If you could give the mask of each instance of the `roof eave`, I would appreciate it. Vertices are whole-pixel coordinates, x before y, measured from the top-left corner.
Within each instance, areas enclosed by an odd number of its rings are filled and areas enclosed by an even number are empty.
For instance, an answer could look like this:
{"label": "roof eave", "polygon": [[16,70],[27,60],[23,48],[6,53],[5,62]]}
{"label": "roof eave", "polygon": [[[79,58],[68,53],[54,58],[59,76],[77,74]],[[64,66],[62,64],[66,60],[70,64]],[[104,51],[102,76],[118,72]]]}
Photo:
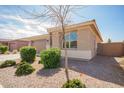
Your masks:
{"label": "roof eave", "polygon": [[[66,26],[65,29],[67,29],[73,27],[85,26],[89,25],[93,25],[95,28],[98,34],[97,34],[99,37],[102,43],[103,41],[103,40],[97,25],[95,20],[94,19],[86,22],[70,25]],[[60,31],[60,27],[51,27],[53,28],[49,28],[47,29],[48,33],[56,31],[56,32]]]}

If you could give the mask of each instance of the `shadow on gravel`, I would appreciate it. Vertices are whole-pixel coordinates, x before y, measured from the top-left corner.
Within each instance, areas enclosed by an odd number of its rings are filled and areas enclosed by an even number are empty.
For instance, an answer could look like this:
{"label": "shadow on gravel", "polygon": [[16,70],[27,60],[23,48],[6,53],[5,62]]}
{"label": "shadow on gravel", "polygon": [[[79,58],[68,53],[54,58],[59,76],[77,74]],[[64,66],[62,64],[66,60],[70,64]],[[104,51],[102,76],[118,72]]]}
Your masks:
{"label": "shadow on gravel", "polygon": [[42,76],[43,76],[47,77],[52,76],[62,70],[59,68],[55,68],[57,69],[40,69],[37,73],[37,75]]}
{"label": "shadow on gravel", "polygon": [[[90,76],[95,78],[101,80],[108,82],[114,83],[119,85],[124,86],[124,71],[123,69],[119,64],[113,57],[97,56],[91,60],[86,62],[85,61],[77,60],[79,61],[73,60],[69,60],[69,67],[70,69],[78,72],[83,73]],[[62,66],[64,66],[64,62],[62,59]]]}

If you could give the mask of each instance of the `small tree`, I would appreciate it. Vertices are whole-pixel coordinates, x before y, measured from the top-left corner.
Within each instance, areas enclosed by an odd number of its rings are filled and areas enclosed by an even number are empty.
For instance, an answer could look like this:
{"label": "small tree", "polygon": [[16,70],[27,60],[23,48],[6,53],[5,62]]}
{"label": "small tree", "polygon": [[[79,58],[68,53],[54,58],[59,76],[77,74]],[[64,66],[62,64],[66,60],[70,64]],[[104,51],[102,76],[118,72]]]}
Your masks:
{"label": "small tree", "polygon": [[80,17],[84,18],[86,17],[81,16],[76,12],[80,10],[79,9],[85,8],[86,7],[78,6],[62,5],[56,5],[58,6],[52,5],[54,6],[49,5],[49,6],[47,5],[45,6],[41,6],[41,12],[39,8],[39,10],[40,12],[28,10],[30,11],[28,11],[23,8],[21,8],[23,11],[30,15],[35,19],[40,19],[40,21],[45,21],[52,22],[52,24],[55,23],[59,28],[60,26],[60,30],[62,33],[62,37],[61,39],[64,44],[65,60],[65,70],[67,81],[69,81],[69,77],[68,66],[68,59],[67,50],[65,38],[65,28],[68,23],[72,21],[73,18],[71,18],[73,13],[75,15],[76,15]]}
{"label": "small tree", "polygon": [[111,39],[109,37],[108,42],[109,43],[111,43]]}

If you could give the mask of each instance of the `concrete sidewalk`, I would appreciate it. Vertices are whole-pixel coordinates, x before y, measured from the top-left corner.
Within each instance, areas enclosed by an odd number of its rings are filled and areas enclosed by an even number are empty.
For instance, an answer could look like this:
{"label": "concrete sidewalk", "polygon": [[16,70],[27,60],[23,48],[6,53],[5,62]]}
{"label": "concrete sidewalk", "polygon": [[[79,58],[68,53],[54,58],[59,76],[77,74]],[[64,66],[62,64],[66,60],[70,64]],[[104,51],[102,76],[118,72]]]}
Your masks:
{"label": "concrete sidewalk", "polygon": [[20,54],[19,53],[17,54],[10,54],[6,55],[8,54],[4,55],[0,55],[0,62],[3,61],[8,60],[12,60],[19,59],[20,58]]}

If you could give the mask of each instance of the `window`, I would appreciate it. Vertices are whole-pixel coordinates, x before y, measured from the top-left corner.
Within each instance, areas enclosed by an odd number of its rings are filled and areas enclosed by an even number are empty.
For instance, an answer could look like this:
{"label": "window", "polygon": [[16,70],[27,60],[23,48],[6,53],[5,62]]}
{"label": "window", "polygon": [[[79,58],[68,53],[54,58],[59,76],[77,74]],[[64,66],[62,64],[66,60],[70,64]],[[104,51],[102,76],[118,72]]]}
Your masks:
{"label": "window", "polygon": [[[75,32],[71,32],[66,34],[65,35],[66,47],[67,48],[77,48],[77,33]],[[63,45],[64,45],[64,44],[63,43]]]}

